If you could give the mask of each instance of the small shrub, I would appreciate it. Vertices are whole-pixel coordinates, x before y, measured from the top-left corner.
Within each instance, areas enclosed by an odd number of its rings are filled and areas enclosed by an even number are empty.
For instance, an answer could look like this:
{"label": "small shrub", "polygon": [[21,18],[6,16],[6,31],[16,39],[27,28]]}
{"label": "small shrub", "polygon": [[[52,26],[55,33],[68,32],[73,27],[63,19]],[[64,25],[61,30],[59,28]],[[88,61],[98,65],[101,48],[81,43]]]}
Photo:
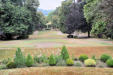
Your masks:
{"label": "small shrub", "polygon": [[55,57],[52,55],[51,55],[49,59],[49,65],[51,66],[55,66],[57,64],[56,61]]}
{"label": "small shrub", "polygon": [[24,67],[25,65],[25,57],[24,57],[22,52],[20,48],[18,48],[16,52],[15,59],[14,57],[14,62],[17,67]]}
{"label": "small shrub", "polygon": [[39,57],[38,58],[38,63],[48,63],[48,57],[44,55],[43,55]]}
{"label": "small shrub", "polygon": [[106,63],[108,65],[106,66],[113,67],[113,59],[108,59]]}
{"label": "small shrub", "polygon": [[10,62],[5,66],[10,69],[12,68],[16,68],[16,64],[14,62]]}
{"label": "small shrub", "polygon": [[96,66],[96,61],[92,59],[88,59],[84,61],[86,62],[84,64],[89,67]]}
{"label": "small shrub", "polygon": [[39,58],[36,56],[34,56],[34,61],[35,63],[39,63]]}
{"label": "small shrub", "polygon": [[96,57],[94,56],[91,57],[93,58],[91,59],[96,60]]}
{"label": "small shrub", "polygon": [[5,69],[7,69],[6,65],[0,65],[0,70]]}
{"label": "small shrub", "polygon": [[11,58],[6,59],[2,60],[2,64],[7,64],[7,63],[12,61]]}
{"label": "small shrub", "polygon": [[105,62],[112,57],[106,54],[104,54],[100,57],[101,61]]}
{"label": "small shrub", "polygon": [[70,66],[74,65],[74,61],[71,59],[67,59],[66,62],[67,65]]}
{"label": "small shrub", "polygon": [[99,60],[98,59],[96,67],[98,67],[102,68],[107,67],[107,64]]}
{"label": "small shrub", "polygon": [[27,67],[31,67],[34,63],[34,61],[31,55],[29,53],[26,59],[26,65]]}
{"label": "small shrub", "polygon": [[56,65],[59,66],[66,66],[66,62],[63,60],[59,60],[61,61],[58,61]]}
{"label": "small shrub", "polygon": [[62,59],[63,58],[65,60],[67,60],[69,57],[69,55],[66,47],[64,45],[61,52]]}
{"label": "small shrub", "polygon": [[82,67],[83,63],[82,65],[82,62],[78,61],[74,64],[74,66],[81,67]]}
{"label": "small shrub", "polygon": [[88,59],[88,56],[86,55],[81,55],[79,58],[79,60],[83,62],[87,59]]}
{"label": "small shrub", "polygon": [[62,61],[63,59],[61,55],[57,55],[59,56],[55,56],[56,60],[56,62]]}

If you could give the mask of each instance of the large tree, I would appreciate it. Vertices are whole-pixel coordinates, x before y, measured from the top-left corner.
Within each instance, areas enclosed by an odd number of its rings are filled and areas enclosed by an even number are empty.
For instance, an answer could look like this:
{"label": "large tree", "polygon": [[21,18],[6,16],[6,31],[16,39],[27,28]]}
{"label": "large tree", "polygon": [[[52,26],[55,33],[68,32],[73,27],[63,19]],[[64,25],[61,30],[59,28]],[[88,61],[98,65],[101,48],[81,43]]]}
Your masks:
{"label": "large tree", "polygon": [[61,7],[60,6],[59,17],[60,20],[59,21],[60,26],[60,30],[64,33],[68,32],[67,31],[67,27],[64,25],[66,25],[65,22],[69,13],[70,13],[69,8],[70,10],[70,6],[73,2],[73,0],[65,0],[64,2],[63,0]]}
{"label": "large tree", "polygon": [[39,5],[39,4],[38,0],[1,0],[0,3],[0,31],[2,34],[2,40],[3,38],[6,39],[12,39],[14,37],[18,37],[18,39],[21,38],[28,38],[28,35],[32,33],[33,33],[33,30],[34,32],[36,26],[39,22],[39,16],[37,16],[37,8]]}
{"label": "large tree", "polygon": [[[68,9],[67,11],[66,10],[67,9],[61,10],[61,12],[65,10],[66,12],[69,12],[64,16],[63,14],[63,17],[60,18],[64,21],[60,22],[62,23],[61,26],[61,31],[65,32],[63,33],[71,34],[75,32],[75,31],[79,31],[86,32],[88,31],[88,37],[90,37],[90,28],[86,21],[86,19],[84,17],[83,6],[84,8],[85,2],[83,1],[84,2],[80,1],[79,2],[75,3],[77,2],[71,3],[68,7],[67,5]],[[66,6],[65,4],[64,7]],[[65,19],[62,19],[63,18]]]}
{"label": "large tree", "polygon": [[84,8],[84,14],[87,21],[92,27],[92,31],[91,29],[92,34],[93,34],[98,37],[102,37],[105,38],[110,37],[108,38],[113,38],[113,33],[112,35],[113,31],[113,23],[112,18],[113,20],[113,15],[112,11],[113,7],[112,8],[113,4],[113,0],[86,0],[87,3]]}

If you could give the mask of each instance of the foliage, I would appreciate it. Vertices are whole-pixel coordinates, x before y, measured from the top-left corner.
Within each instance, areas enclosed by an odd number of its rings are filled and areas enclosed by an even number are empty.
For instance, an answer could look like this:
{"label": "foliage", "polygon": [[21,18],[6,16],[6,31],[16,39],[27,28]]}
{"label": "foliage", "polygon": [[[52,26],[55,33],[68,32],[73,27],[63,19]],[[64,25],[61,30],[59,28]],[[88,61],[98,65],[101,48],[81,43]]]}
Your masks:
{"label": "foliage", "polygon": [[46,22],[47,24],[46,19],[46,18],[42,12],[38,11],[37,13],[37,17],[39,17],[39,21],[37,26],[36,24],[35,30],[41,30],[46,27]]}
{"label": "foliage", "polygon": [[103,38],[103,37],[107,38],[105,37],[109,38],[107,37],[112,38],[113,38],[112,31],[113,33],[113,23],[112,18],[113,20],[113,14],[111,10],[113,7],[112,8],[113,4],[112,5],[113,1],[113,0],[86,0],[86,5],[84,7],[84,14],[86,19],[89,25],[90,24],[92,27],[92,31],[91,29],[92,34],[96,35],[95,36]]}
{"label": "foliage", "polygon": [[[0,12],[0,30],[2,33],[2,38],[0,38],[0,39],[5,40],[11,40],[16,38],[17,39],[24,39],[28,38],[28,35],[32,34],[35,29],[38,23],[38,25],[39,25],[40,14],[39,16],[37,13],[37,9],[39,5],[39,4],[38,0],[5,0],[7,1],[1,0],[0,3],[0,9],[1,7]],[[41,26],[39,26],[37,26],[39,27]]]}
{"label": "foliage", "polygon": [[96,61],[92,59],[88,59],[86,60],[85,60],[84,64],[89,67],[96,66]]}
{"label": "foliage", "polygon": [[91,59],[96,60],[96,57],[94,56],[91,57],[93,58]]}
{"label": "foliage", "polygon": [[56,62],[63,61],[62,55],[58,55],[58,57],[56,54],[55,59],[56,57]]}
{"label": "foliage", "polygon": [[36,56],[34,56],[34,61],[35,63],[39,63],[39,58]]}
{"label": "foliage", "polygon": [[109,67],[113,67],[113,59],[108,59],[106,63]]}
{"label": "foliage", "polygon": [[12,61],[11,58],[6,59],[2,60],[2,64],[7,64],[7,63]]}
{"label": "foliage", "polygon": [[26,59],[26,65],[27,67],[31,67],[34,63],[34,61],[31,55],[29,53]]}
{"label": "foliage", "polygon": [[49,61],[47,56],[43,55],[39,57],[38,58],[38,63],[48,63],[48,61]]}
{"label": "foliage", "polygon": [[55,29],[59,28],[60,23],[59,25],[59,23],[60,19],[59,21],[59,15],[60,7],[57,7],[56,10],[53,11],[49,13],[49,15],[47,17],[47,22],[49,23],[50,22],[54,30]]}
{"label": "foliage", "polygon": [[15,36],[19,36],[18,37],[20,36],[24,36],[29,34],[28,29],[32,22],[31,20],[32,20],[30,13],[25,7],[21,7],[13,5],[11,2],[6,2],[6,3],[2,5],[2,10],[0,10],[1,11],[4,13],[0,14],[0,24],[1,32],[5,35],[5,39],[11,39]]}
{"label": "foliage", "polygon": [[61,6],[60,9],[59,14],[59,18],[60,30],[64,33],[66,33],[67,29],[68,28],[64,25],[66,25],[65,22],[67,18],[67,16],[70,12],[69,11],[69,6],[72,4],[73,0],[66,0],[64,1],[63,1]]}
{"label": "foliage", "polygon": [[12,68],[16,68],[16,64],[13,62],[8,62],[6,66],[7,68],[11,69]]}
{"label": "foliage", "polygon": [[56,65],[59,66],[66,66],[66,64],[65,60],[59,60]]}
{"label": "foliage", "polygon": [[0,70],[7,69],[6,65],[0,65]]}
{"label": "foliage", "polygon": [[70,66],[74,65],[74,61],[73,60],[69,58],[69,59],[66,60],[66,64],[69,66]]}
{"label": "foliage", "polygon": [[14,62],[17,67],[21,67],[25,66],[25,57],[24,57],[22,52],[20,48],[18,48],[16,52],[15,59],[14,57]]}
{"label": "foliage", "polygon": [[100,60],[101,58],[101,61],[105,62],[112,57],[106,54],[102,54],[104,55],[101,55]]}
{"label": "foliage", "polygon": [[67,60],[69,57],[69,55],[66,47],[64,45],[61,52],[62,59],[63,58],[65,60]]}
{"label": "foliage", "polygon": [[88,56],[84,54],[82,55],[80,55],[79,60],[83,62],[87,59],[88,59]]}
{"label": "foliage", "polygon": [[81,67],[82,67],[82,62],[78,61],[74,64],[74,66]]}
{"label": "foliage", "polygon": [[49,65],[51,66],[55,66],[57,64],[56,61],[55,57],[52,55],[51,55],[49,59]]}

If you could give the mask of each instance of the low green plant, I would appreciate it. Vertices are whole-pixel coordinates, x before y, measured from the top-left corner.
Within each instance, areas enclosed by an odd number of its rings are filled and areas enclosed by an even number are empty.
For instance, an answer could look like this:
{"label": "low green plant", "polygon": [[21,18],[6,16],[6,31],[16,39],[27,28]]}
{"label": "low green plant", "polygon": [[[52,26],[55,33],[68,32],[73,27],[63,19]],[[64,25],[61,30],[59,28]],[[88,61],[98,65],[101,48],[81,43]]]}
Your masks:
{"label": "low green plant", "polygon": [[94,56],[92,56],[92,59],[96,61],[96,57]]}
{"label": "low green plant", "polygon": [[64,45],[61,52],[62,59],[63,58],[65,60],[67,60],[69,58],[69,54],[67,49]]}
{"label": "low green plant", "polygon": [[13,62],[8,62],[6,66],[7,68],[11,69],[12,68],[16,68],[16,64]]}
{"label": "low green plant", "polygon": [[14,57],[14,62],[17,67],[24,67],[25,65],[25,60],[26,62],[25,57],[24,55],[23,57],[23,54],[20,48],[18,48],[16,52],[15,59]]}
{"label": "low green plant", "polygon": [[79,61],[75,63],[74,66],[81,67],[82,67],[82,62]]}
{"label": "low green plant", "polygon": [[85,66],[92,67],[92,66],[96,66],[96,61],[92,59],[87,59],[86,61],[85,59],[85,63],[84,61]]}
{"label": "low green plant", "polygon": [[87,59],[88,59],[88,56],[84,54],[82,55],[80,55],[79,60],[83,62]]}
{"label": "low green plant", "polygon": [[69,66],[70,66],[74,65],[74,61],[73,60],[69,58],[69,59],[66,60],[66,64]]}
{"label": "low green plant", "polygon": [[107,60],[112,58],[110,55],[104,54],[102,56],[101,54],[100,60],[104,62],[108,61]]}
{"label": "low green plant", "polygon": [[106,62],[107,66],[112,67],[113,67],[113,59],[108,59]]}
{"label": "low green plant", "polygon": [[39,63],[39,58],[36,56],[34,56],[34,63]]}
{"label": "low green plant", "polygon": [[66,61],[65,60],[61,60],[59,61],[58,61],[56,65],[59,66],[66,66]]}
{"label": "low green plant", "polygon": [[34,63],[34,61],[31,55],[29,53],[26,59],[26,65],[27,67],[31,67]]}
{"label": "low green plant", "polygon": [[47,56],[43,55],[39,57],[38,58],[38,63],[48,63],[48,61],[49,61]]}
{"label": "low green plant", "polygon": [[49,65],[51,66],[55,66],[57,63],[55,58],[52,54],[49,59]]}
{"label": "low green plant", "polygon": [[62,61],[63,59],[61,55],[56,55],[55,58],[56,58],[56,62]]}
{"label": "low green plant", "polygon": [[7,69],[6,65],[0,65],[0,70],[5,69]]}
{"label": "low green plant", "polygon": [[11,58],[6,59],[2,60],[2,64],[7,64],[7,63],[12,61]]}

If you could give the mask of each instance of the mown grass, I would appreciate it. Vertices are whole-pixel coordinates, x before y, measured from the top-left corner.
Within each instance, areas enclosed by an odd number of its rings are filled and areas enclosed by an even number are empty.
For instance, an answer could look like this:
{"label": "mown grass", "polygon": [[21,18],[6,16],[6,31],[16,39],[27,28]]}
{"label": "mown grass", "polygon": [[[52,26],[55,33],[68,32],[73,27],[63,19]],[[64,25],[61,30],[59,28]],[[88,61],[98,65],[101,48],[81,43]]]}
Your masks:
{"label": "mown grass", "polygon": [[[59,31],[39,31],[39,32],[32,35],[31,35],[29,39],[23,40],[16,40],[10,41],[12,40],[8,41],[0,41],[0,48],[16,48],[20,47],[20,48],[24,47],[35,48],[33,47],[37,48],[46,48],[44,47],[46,42],[47,43],[49,43],[47,44],[52,46],[50,47],[62,47],[60,46],[65,45],[69,47],[86,47],[91,46],[89,47],[94,46],[113,46],[113,42],[112,44],[111,41],[107,40],[95,39],[67,39],[66,36],[68,35],[64,34],[63,34]],[[40,46],[41,44],[41,47]]]}
{"label": "mown grass", "polygon": [[6,70],[2,70],[0,71],[0,75],[113,75],[113,69],[111,68],[103,68],[105,69],[101,68],[80,68],[76,67],[78,68],[74,67],[38,67],[36,68],[30,68],[16,69]]}

